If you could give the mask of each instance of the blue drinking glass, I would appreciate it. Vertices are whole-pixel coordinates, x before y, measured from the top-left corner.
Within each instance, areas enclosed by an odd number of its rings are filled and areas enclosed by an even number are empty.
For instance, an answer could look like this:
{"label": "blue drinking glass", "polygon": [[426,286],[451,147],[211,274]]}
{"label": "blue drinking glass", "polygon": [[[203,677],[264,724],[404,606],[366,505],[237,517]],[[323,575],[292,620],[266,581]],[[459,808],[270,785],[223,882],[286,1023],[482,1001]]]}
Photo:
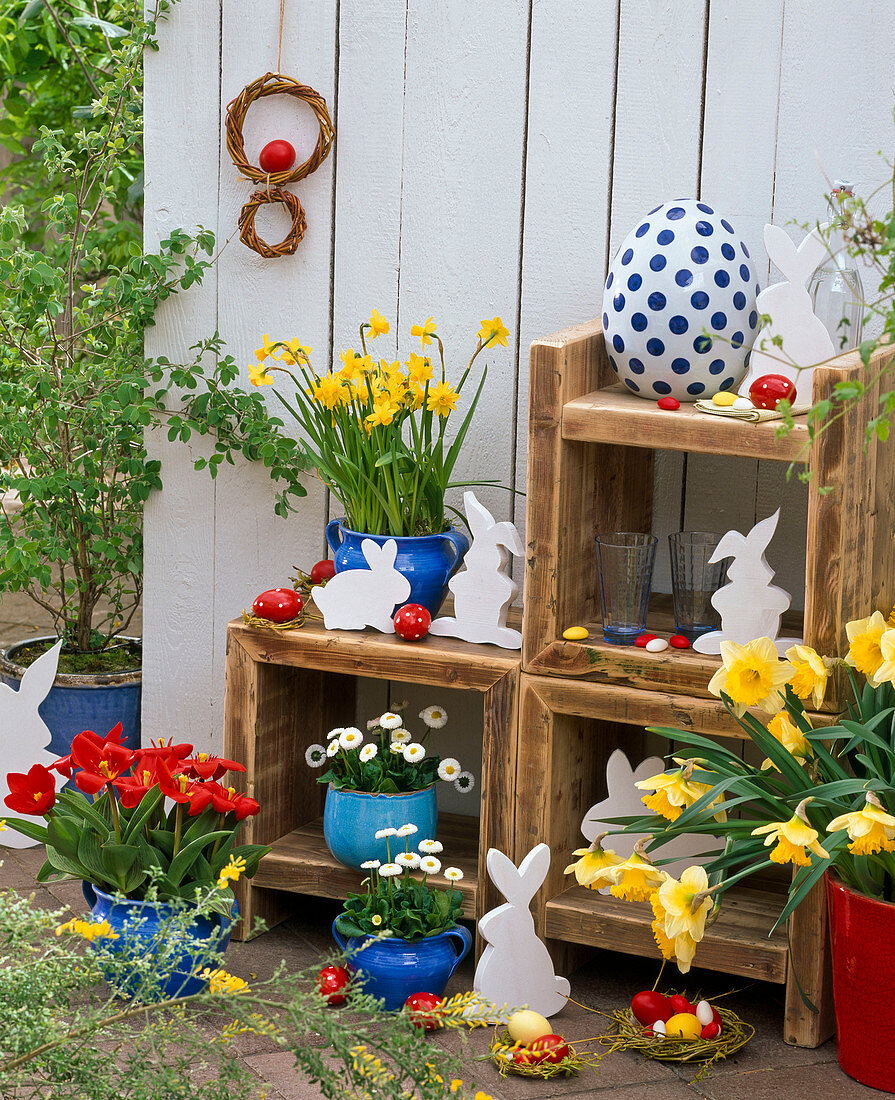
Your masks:
{"label": "blue drinking glass", "polygon": [[669,544],[674,612],[676,631],[692,642],[702,634],[720,628],[720,616],[711,603],[712,596],[725,582],[728,561],[709,562],[722,536],[718,533],[691,531],[669,534]]}
{"label": "blue drinking glass", "polygon": [[614,532],[595,536],[600,589],[604,640],[609,644],[632,645],[637,636],[645,631],[648,606],[657,540],[656,536],[635,532]]}

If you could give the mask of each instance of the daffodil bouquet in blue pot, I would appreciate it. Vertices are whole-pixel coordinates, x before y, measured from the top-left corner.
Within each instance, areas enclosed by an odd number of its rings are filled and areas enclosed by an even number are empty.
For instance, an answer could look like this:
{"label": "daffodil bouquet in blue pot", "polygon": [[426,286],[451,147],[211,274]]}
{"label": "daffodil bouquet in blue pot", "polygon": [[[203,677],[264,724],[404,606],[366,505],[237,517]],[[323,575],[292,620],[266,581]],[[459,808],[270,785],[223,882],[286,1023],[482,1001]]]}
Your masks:
{"label": "daffodil bouquet in blue pot", "polygon": [[[303,443],[317,474],[339,502],[345,515],[329,523],[326,533],[337,571],[368,567],[360,546],[366,537],[380,544],[393,537],[399,545],[395,568],[411,582],[409,602],[424,605],[434,617],[444,599],[448,579],[460,565],[469,545],[466,536],[449,525],[445,497],[449,490],[463,485],[498,484],[494,481],[454,481],[454,471],[486,381],[487,365],[476,382],[473,367],[482,353],[497,346],[507,347],[509,333],[499,316],[482,322],[471,358],[454,383],[449,380],[444,347],[432,316],[410,330],[419,339],[421,354],[412,351],[406,360],[373,357],[372,342],[390,331],[390,323],[375,310],[359,328],[360,350],[347,348],[341,352],[341,367],[318,371],[311,363],[311,350],[297,339],[272,341],[266,334],[248,374],[254,386],[273,385],[278,377],[292,381],[287,393],[277,385],[275,395],[302,429]],[[434,345],[438,354],[435,364],[427,351]]]}
{"label": "daffodil bouquet in blue pot", "polygon": [[[882,1019],[895,1017],[895,959],[879,945],[895,941],[895,616],[879,612],[847,624],[848,651],[844,659],[826,657],[803,645],[792,646],[781,660],[771,639],[761,638],[744,645],[722,641],[722,665],[709,684],[765,759],[754,765],[716,741],[692,732],[662,727],[651,730],[677,743],[671,769],[638,783],[651,816],[617,819],[621,830],[641,837],[630,859],[622,860],[600,836],[567,870],[583,885],[634,901],[649,901],[653,911],[653,930],[660,953],[687,973],[707,928],[723,911],[725,893],[743,879],[777,865],[792,866],[794,873],[776,923],[784,922],[822,878],[827,876],[840,1063],[847,1072],[876,1088],[895,1089],[895,1038],[869,1069],[861,1063],[867,1051],[859,1005],[873,1002]],[[703,834],[720,842],[701,866],[689,867],[677,879],[662,868],[662,845],[683,834]],[[813,729],[807,707],[819,708],[833,667],[841,662],[847,671],[854,697],[836,723]]]}

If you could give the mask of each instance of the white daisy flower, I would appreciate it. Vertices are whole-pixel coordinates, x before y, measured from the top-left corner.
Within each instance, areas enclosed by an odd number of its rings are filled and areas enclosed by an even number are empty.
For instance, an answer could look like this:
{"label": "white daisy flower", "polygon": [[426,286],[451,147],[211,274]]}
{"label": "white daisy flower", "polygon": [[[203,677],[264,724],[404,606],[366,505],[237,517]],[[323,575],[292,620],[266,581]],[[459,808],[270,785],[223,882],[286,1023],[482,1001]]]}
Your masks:
{"label": "white daisy flower", "polygon": [[314,768],[320,767],[325,763],[327,756],[326,748],[319,744],[312,744],[306,751],[305,755],[306,763],[310,766]]}
{"label": "white daisy flower", "polygon": [[447,867],[443,873],[445,878],[452,882],[456,882],[462,880],[464,877],[464,873],[460,868],[452,867]]}
{"label": "white daisy flower", "polygon": [[392,731],[390,739],[392,744],[407,744],[411,739],[411,734],[404,728]]}
{"label": "white daisy flower", "polygon": [[392,753],[404,755],[405,744],[392,742],[390,745],[390,750]]}
{"label": "white daisy flower", "polygon": [[360,730],[350,727],[343,730],[339,738],[339,743],[341,747],[347,750],[357,748],[363,741],[363,735]]}
{"label": "white daisy flower", "polygon": [[391,862],[380,865],[379,872],[380,877],[391,877],[400,874],[402,870],[401,866],[395,862]]}
{"label": "white daisy flower", "polygon": [[392,827],[387,827],[379,830],[375,832],[375,839],[379,840],[396,835],[398,831]]}
{"label": "white daisy flower", "polygon": [[438,775],[443,781],[450,782],[455,781],[461,772],[461,766],[458,760],[451,758],[444,758],[441,762],[438,768]]}
{"label": "white daisy flower", "polygon": [[396,835],[399,837],[404,837],[414,835],[418,832],[417,826],[411,823],[407,823],[398,828]]}
{"label": "white daisy flower", "polygon": [[429,855],[435,855],[443,852],[443,845],[435,839],[422,839],[418,845],[418,849],[423,853]]}
{"label": "white daisy flower", "polygon": [[475,787],[475,777],[471,772],[465,771],[461,771],[457,776],[454,782],[454,787],[461,793],[468,793]]}
{"label": "white daisy flower", "polygon": [[425,757],[425,749],[421,744],[412,742],[403,746],[403,754],[405,759],[409,762],[417,762]]}
{"label": "white daisy flower", "polygon": [[327,735],[327,739],[331,740],[335,738],[339,738],[344,731],[346,727],[338,727],[331,730]]}
{"label": "white daisy flower", "polygon": [[401,728],[403,721],[401,716],[393,712],[385,712],[378,718],[378,725],[385,729],[391,730]]}
{"label": "white daisy flower", "polygon": [[330,742],[326,750],[327,757],[332,757],[338,753],[340,748],[340,743],[338,737]]}
{"label": "white daisy flower", "polygon": [[378,718],[373,718],[366,721],[366,730],[370,731],[378,727]]}
{"label": "white daisy flower", "polygon": [[421,711],[419,716],[430,729],[440,729],[444,727],[448,718],[447,714],[443,707],[437,706],[430,706]]}
{"label": "white daisy flower", "polygon": [[365,763],[377,756],[378,748],[374,743],[368,743],[363,746],[360,751],[359,756],[360,761]]}
{"label": "white daisy flower", "polygon": [[417,853],[411,852],[402,852],[395,855],[395,862],[410,869],[416,869],[420,863],[420,857]]}
{"label": "white daisy flower", "polygon": [[441,862],[432,855],[421,858],[419,868],[427,874],[434,874],[439,872],[441,868]]}
{"label": "white daisy flower", "polygon": [[361,865],[361,869],[366,869],[370,870],[379,868],[381,864],[381,860],[376,859],[364,861]]}

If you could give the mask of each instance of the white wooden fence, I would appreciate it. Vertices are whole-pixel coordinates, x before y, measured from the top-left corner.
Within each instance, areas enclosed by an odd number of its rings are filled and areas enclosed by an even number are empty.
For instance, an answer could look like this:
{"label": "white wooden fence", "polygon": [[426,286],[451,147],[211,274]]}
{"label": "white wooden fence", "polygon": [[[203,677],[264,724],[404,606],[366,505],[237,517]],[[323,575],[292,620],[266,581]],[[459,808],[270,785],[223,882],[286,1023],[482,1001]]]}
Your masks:
{"label": "white wooden fence", "polygon": [[[512,333],[509,349],[490,354],[490,378],[460,472],[524,490],[528,345],[534,337],[598,314],[607,259],[641,213],[670,198],[701,195],[727,213],[748,243],[764,284],[762,224],[822,216],[826,178],[848,176],[867,194],[887,175],[877,150],[891,148],[895,41],[889,0],[469,0],[287,0],[281,69],[318,89],[327,98],[338,134],[332,156],[314,175],[294,187],[307,212],[308,231],[295,257],[267,262],[232,239],[206,283],[165,306],[147,340],[149,353],[176,356],[218,328],[233,355],[247,364],[265,332],[311,344],[318,367],[356,339],[357,325],[375,307],[393,323],[382,354],[412,350],[409,326],[433,314],[456,363],[469,353],[480,319],[500,314]],[[299,514],[285,521],[272,515],[273,489],[263,470],[225,467],[215,483],[192,470],[188,450],[156,438],[149,445],[163,460],[164,490],[151,499],[146,514],[145,683],[144,724],[148,736],[186,735],[200,747],[221,747],[225,624],[263,588],[286,583],[292,563],[308,565],[322,555],[329,501],[312,480]],[[146,65],[147,243],[151,246],[175,226],[212,226],[221,244],[230,237],[251,186],[235,172],[221,140],[224,107],[247,82],[276,67],[279,0],[181,0]],[[747,527],[783,502],[785,510],[771,556],[783,584],[799,591],[798,552],[805,521],[801,489],[771,463],[668,454],[657,471],[657,529]],[[253,107],[245,124],[248,150],[280,136],[309,151],[317,132],[311,111],[272,99]],[[496,489],[483,495],[500,516],[524,522],[524,499]],[[258,226],[273,239],[281,225],[273,215]]]}

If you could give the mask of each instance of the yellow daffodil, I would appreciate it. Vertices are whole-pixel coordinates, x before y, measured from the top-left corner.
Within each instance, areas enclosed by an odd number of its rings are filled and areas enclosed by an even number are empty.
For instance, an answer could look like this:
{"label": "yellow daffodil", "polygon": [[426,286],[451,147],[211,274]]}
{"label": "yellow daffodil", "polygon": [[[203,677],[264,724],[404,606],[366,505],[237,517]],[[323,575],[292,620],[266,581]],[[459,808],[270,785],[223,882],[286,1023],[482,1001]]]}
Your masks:
{"label": "yellow daffodil", "polygon": [[[812,758],[814,754],[811,744],[802,732],[791,720],[785,711],[779,711],[767,724],[768,732],[796,759],[803,762]],[[770,769],[779,770],[769,758],[762,762],[762,770]]]}
{"label": "yellow daffodil", "polygon": [[780,709],[781,689],[793,673],[792,665],[787,661],[781,661],[773,642],[767,638],[760,638],[743,645],[730,641],[721,641],[720,646],[723,665],[712,678],[708,686],[710,693],[719,696],[723,692],[732,700],[736,716],[741,716],[748,707],[757,706],[773,714]]}
{"label": "yellow daffodil", "polygon": [[814,709],[818,709],[823,701],[829,675],[834,663],[832,659],[822,657],[812,647],[797,645],[786,650],[786,657],[792,664],[794,671],[788,682],[795,694],[802,700],[812,699]]}
{"label": "yellow daffodil", "polygon": [[221,969],[214,969],[206,968],[197,976],[209,982],[209,992],[213,994],[221,994],[225,993],[236,994],[249,989],[248,985],[244,980],[232,975]]}
{"label": "yellow daffodil", "polygon": [[[708,893],[708,875],[702,866],[691,866],[683,872],[679,881],[667,875],[665,880],[651,899],[658,929],[654,927],[654,933],[661,931],[667,949],[672,948],[681,973],[687,973],[692,963],[696,946],[704,937],[706,921],[713,908],[714,904]],[[663,949],[663,942],[656,933],[657,944]]]}
{"label": "yellow daffodil", "polygon": [[271,343],[269,334],[264,334],[262,340],[262,347],[255,350],[255,355],[259,362],[262,362],[270,356],[276,359],[277,341]]}
{"label": "yellow daffodil", "polygon": [[865,805],[861,810],[843,814],[831,821],[827,827],[829,833],[845,828],[850,840],[849,849],[855,855],[870,855],[878,851],[895,851],[895,817],[885,812],[877,796],[871,792],[866,795]]}
{"label": "yellow daffodil", "polygon": [[315,379],[312,388],[313,399],[323,405],[327,410],[332,410],[344,404],[347,394],[344,383],[337,377],[329,373]]}
{"label": "yellow daffodil", "polygon": [[412,382],[408,385],[406,397],[408,407],[414,410],[418,410],[422,408],[425,402],[425,392],[422,386]]}
{"label": "yellow daffodil", "polygon": [[369,336],[371,340],[377,338],[381,334],[388,334],[390,326],[389,322],[374,309],[368,323],[370,331]]}
{"label": "yellow daffodil", "polygon": [[459,395],[447,382],[440,382],[429,388],[426,407],[429,411],[434,412],[440,417],[445,417],[455,410]]}
{"label": "yellow daffodil", "polygon": [[391,378],[401,376],[402,365],[399,360],[391,361],[383,358],[379,360],[378,368],[380,376],[384,378]]}
{"label": "yellow daffodil", "polygon": [[574,873],[577,884],[597,890],[610,885],[612,880],[608,872],[625,861],[612,850],[603,848],[600,842],[602,838],[598,837],[588,848],[581,848],[574,851],[572,855],[581,857],[576,862],[566,867],[563,873],[568,874]]}
{"label": "yellow daffodil", "polygon": [[280,354],[276,357],[287,364],[308,363],[312,348],[302,345],[296,337],[291,340],[284,343],[280,350]]}
{"label": "yellow daffodil", "polygon": [[773,822],[752,830],[752,836],[765,835],[764,846],[769,846],[776,841],[776,846],[770,853],[771,861],[782,864],[789,863],[801,866],[810,866],[809,851],[822,858],[829,859],[829,854],[818,842],[819,833],[807,821],[804,806],[813,799],[807,797],[797,808],[792,818],[787,821]]}
{"label": "yellow daffodil", "polygon": [[230,860],[222,869],[217,880],[217,887],[220,889],[225,889],[230,881],[236,882],[247,869],[246,860],[242,857],[231,857]]}
{"label": "yellow daffodil", "polygon": [[373,406],[373,412],[365,418],[365,422],[368,427],[383,426],[390,425],[397,410],[387,394],[379,398],[375,398]]}
{"label": "yellow daffodil", "polygon": [[885,662],[880,643],[883,636],[887,631],[887,623],[880,612],[877,611],[867,618],[846,623],[846,630],[849,643],[849,650],[845,660],[865,676],[869,684],[875,688],[881,682],[876,679],[875,674]]}
{"label": "yellow daffodil", "polygon": [[67,933],[79,935],[91,943],[100,938],[119,939],[118,934],[113,931],[108,921],[95,922],[78,919],[73,919],[54,929],[57,936]]}
{"label": "yellow daffodil", "polygon": [[493,346],[498,344],[505,347],[508,347],[508,341],[509,331],[504,325],[500,317],[497,316],[490,320],[482,320],[480,329],[477,335],[484,345],[489,345]]}
{"label": "yellow daffodil", "polygon": [[8,827],[6,823],[5,819],[0,819],[0,831],[8,831]]}
{"label": "yellow daffodil", "polygon": [[343,380],[352,381],[363,374],[363,357],[355,352],[353,348],[346,348],[340,354],[340,358],[344,366],[339,370],[339,375]]}
{"label": "yellow daffodil", "polygon": [[877,668],[874,677],[878,683],[889,682],[895,683],[895,629],[888,629],[881,637],[879,643],[880,649],[884,662]]}
{"label": "yellow daffodil", "polygon": [[274,380],[268,371],[268,367],[251,364],[248,367],[249,380],[253,386],[272,385]]}
{"label": "yellow daffodil", "polygon": [[431,360],[427,357],[422,356],[411,352],[406,363],[408,381],[421,385],[430,380],[432,376],[432,369]]}
{"label": "yellow daffodil", "polygon": [[667,873],[644,858],[636,850],[630,857],[612,868],[610,894],[628,901],[647,901],[651,894],[658,889],[667,877]]}
{"label": "yellow daffodil", "polygon": [[[665,932],[665,911],[658,897],[659,893],[657,889],[651,894],[649,899],[654,915],[654,919],[651,924],[653,935],[662,956],[667,960],[672,960],[676,958],[675,942],[668,937]],[[693,949],[695,954],[695,943]]]}
{"label": "yellow daffodil", "polygon": [[426,347],[432,343],[431,337],[435,332],[437,326],[431,316],[421,325],[413,325],[411,328],[411,335],[419,337],[422,347]]}
{"label": "yellow daffodil", "polygon": [[[676,770],[670,773],[661,773],[634,784],[638,789],[655,792],[641,799],[645,806],[660,815],[672,821],[676,820],[686,808],[692,805],[711,790],[711,785],[692,781],[691,777],[696,761],[675,761],[682,765]],[[714,816],[720,821],[726,820],[726,814],[723,810]],[[723,794],[712,805],[720,804],[723,800]]]}

